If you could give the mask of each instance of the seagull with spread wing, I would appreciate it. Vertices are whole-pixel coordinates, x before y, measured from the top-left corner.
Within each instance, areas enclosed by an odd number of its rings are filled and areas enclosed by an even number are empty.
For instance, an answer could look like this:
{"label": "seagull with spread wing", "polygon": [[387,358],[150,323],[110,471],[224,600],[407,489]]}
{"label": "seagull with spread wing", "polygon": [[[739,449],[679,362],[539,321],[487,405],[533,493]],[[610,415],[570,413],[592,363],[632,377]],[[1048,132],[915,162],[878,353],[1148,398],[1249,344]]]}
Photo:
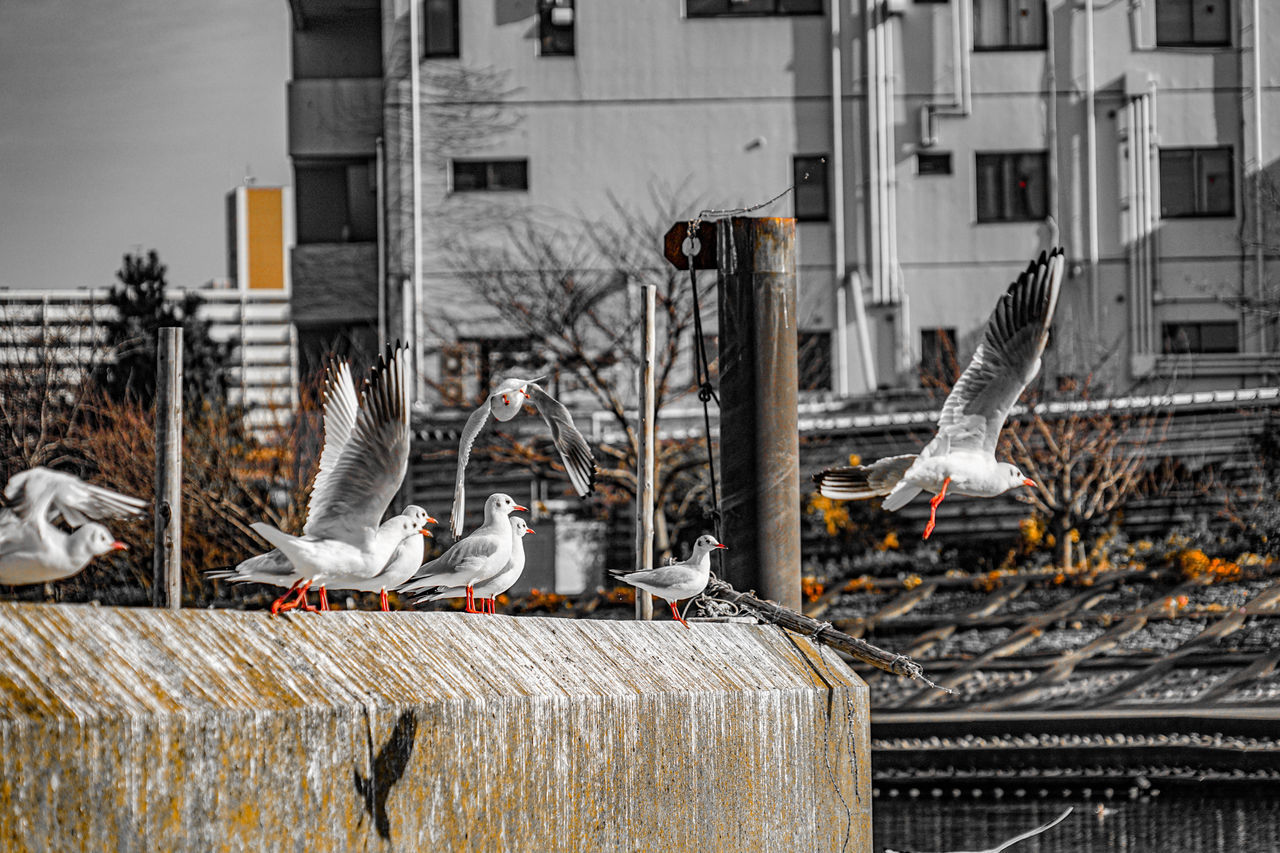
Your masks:
{"label": "seagull with spread wing", "polygon": [[399,589],[405,593],[417,593],[432,589],[458,587],[465,589],[465,612],[478,614],[474,602],[474,587],[502,572],[511,558],[513,537],[509,519],[511,511],[528,511],[504,493],[494,493],[485,502],[485,523],[469,535],[452,546],[438,558],[421,566],[419,571]]}
{"label": "seagull with spread wing", "polygon": [[932,493],[930,519],[922,536],[927,540],[935,527],[937,507],[948,493],[990,498],[1016,487],[1037,485],[1014,465],[996,460],[995,455],[999,434],[1011,408],[1039,370],[1061,287],[1065,257],[1060,247],[1032,262],[999,300],[989,320],[982,341],[944,403],[936,435],[920,453],[887,457],[866,465],[831,468],[813,476],[820,494],[831,499],[863,499],[884,495],[883,508],[895,512],[923,491]]}
{"label": "seagull with spread wing", "polygon": [[469,417],[465,424],[459,447],[454,501],[450,519],[451,533],[456,540],[464,527],[465,501],[464,479],[466,466],[475,440],[491,414],[500,422],[509,421],[521,411],[526,400],[531,401],[551,430],[553,441],[576,493],[581,497],[588,495],[594,487],[596,464],[588,444],[575,425],[566,407],[552,397],[534,380],[510,378],[503,381]]}
{"label": "seagull with spread wing", "polygon": [[[73,576],[83,569],[92,558],[116,550],[126,550],[127,546],[113,537],[104,526],[89,520],[141,516],[146,505],[145,501],[86,483],[73,475],[40,467],[14,475],[6,486],[0,511],[0,584],[29,584],[49,582]],[[60,516],[77,530],[69,534],[53,524]]]}
{"label": "seagull with spread wing", "polygon": [[292,536],[260,521],[251,527],[279,550],[296,569],[301,581],[272,606],[273,612],[293,607],[283,601],[292,592],[302,604],[311,585],[319,585],[321,610],[328,609],[326,586],[335,579],[373,578],[385,568],[399,542],[422,529],[410,516],[398,515],[382,525],[378,524],[400,485],[407,469],[410,441],[408,347],[390,347],[372,370],[358,399],[346,364],[331,365],[326,377],[324,413],[325,442],[312,490],[302,536]]}

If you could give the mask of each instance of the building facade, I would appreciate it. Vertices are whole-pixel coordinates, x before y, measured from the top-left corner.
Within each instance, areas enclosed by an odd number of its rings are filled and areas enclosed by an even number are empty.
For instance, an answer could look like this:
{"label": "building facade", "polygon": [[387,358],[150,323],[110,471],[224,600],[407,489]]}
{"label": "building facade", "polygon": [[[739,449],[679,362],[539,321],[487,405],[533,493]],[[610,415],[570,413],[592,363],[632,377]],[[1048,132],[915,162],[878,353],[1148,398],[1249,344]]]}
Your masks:
{"label": "building facade", "polygon": [[456,272],[456,248],[497,221],[527,215],[549,223],[590,223],[612,215],[615,200],[640,203],[659,194],[690,217],[702,209],[748,207],[794,183],[796,190],[756,215],[795,216],[799,222],[799,335],[830,358],[817,388],[838,397],[914,387],[944,352],[970,352],[997,296],[1035,252],[1061,242],[1072,259],[1056,326],[1054,370],[1065,375],[1104,373],[1123,390],[1193,390],[1273,384],[1277,377],[1277,201],[1273,174],[1278,160],[1280,25],[1259,0],[1157,0],[1089,7],[1065,0],[663,0],[652,2],[550,0],[489,4],[444,0],[291,0],[295,22],[290,144],[295,167],[298,241],[293,257],[294,314],[302,341],[340,335],[415,339],[423,368],[436,371],[450,335],[492,334],[495,318],[479,311]]}

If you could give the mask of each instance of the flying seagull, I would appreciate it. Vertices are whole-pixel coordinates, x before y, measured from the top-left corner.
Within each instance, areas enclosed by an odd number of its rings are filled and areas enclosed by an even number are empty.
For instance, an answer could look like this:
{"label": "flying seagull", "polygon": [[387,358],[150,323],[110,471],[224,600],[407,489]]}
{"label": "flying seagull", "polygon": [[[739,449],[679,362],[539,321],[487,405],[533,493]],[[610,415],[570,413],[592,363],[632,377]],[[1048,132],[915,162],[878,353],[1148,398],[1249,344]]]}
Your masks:
{"label": "flying seagull", "polygon": [[1059,296],[1065,260],[1061,246],[1033,261],[999,300],[987,324],[982,341],[944,403],[935,438],[919,453],[882,458],[867,465],[829,468],[814,476],[820,494],[828,498],[856,500],[886,495],[882,508],[895,512],[923,491],[932,493],[930,518],[922,536],[927,540],[935,527],[937,507],[948,493],[990,498],[1016,487],[1037,485],[1014,465],[996,460],[995,453],[999,435],[1010,409],[1039,370]]}
{"label": "flying seagull", "polygon": [[[13,476],[5,487],[0,513],[0,584],[33,584],[63,579],[78,574],[93,557],[117,550],[126,550],[127,546],[113,537],[103,525],[89,520],[141,516],[146,505],[145,501],[86,483],[73,475],[41,467],[37,467]],[[69,534],[52,523],[60,517],[77,530]]]}
{"label": "flying seagull", "polygon": [[450,520],[451,533],[456,540],[464,525],[465,503],[464,477],[471,450],[478,434],[491,414],[500,422],[511,421],[522,409],[526,399],[531,401],[552,431],[552,439],[577,494],[581,497],[588,495],[594,487],[596,464],[588,444],[575,426],[567,409],[550,395],[534,380],[510,378],[503,381],[467,419],[460,441],[454,499]]}
{"label": "flying seagull", "polygon": [[649,592],[667,601],[670,605],[674,619],[689,627],[677,609],[676,602],[699,595],[705,588],[709,580],[710,566],[710,553],[716,549],[728,549],[726,545],[721,544],[711,534],[704,534],[696,540],[691,556],[685,561],[639,571],[610,570],[610,574],[627,583]]}

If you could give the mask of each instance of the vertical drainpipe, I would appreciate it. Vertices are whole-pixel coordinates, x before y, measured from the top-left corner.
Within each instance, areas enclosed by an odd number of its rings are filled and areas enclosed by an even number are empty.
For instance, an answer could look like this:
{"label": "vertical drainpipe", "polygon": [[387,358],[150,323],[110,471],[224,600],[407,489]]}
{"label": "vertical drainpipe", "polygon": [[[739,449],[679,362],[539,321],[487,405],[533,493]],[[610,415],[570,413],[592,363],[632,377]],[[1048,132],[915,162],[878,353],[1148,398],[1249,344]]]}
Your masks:
{"label": "vertical drainpipe", "polygon": [[1046,7],[1047,45],[1047,72],[1048,98],[1046,122],[1048,141],[1049,173],[1048,177],[1049,185],[1048,189],[1049,209],[1053,229],[1052,245],[1058,245],[1060,239],[1059,212],[1059,172],[1058,131],[1056,113],[1056,35],[1053,23],[1052,10]]}
{"label": "vertical drainpipe", "polygon": [[376,140],[375,180],[376,184],[376,232],[377,270],[378,352],[385,350],[387,335],[387,286],[386,215],[385,202],[386,196],[385,167],[385,139],[379,135]]}
{"label": "vertical drainpipe", "polygon": [[415,400],[425,399],[425,389],[423,335],[420,327],[423,302],[422,269],[421,151],[420,126],[420,45],[419,0],[409,0],[410,45],[411,149],[411,192],[413,252],[411,274],[412,298],[410,328],[412,336],[412,361],[415,380]]}
{"label": "vertical drainpipe", "polygon": [[848,340],[846,254],[844,216],[845,198],[843,144],[843,97],[842,24],[842,0],[830,0],[830,19],[832,78],[832,179],[834,200],[832,225],[833,231],[833,264],[836,304],[836,329],[835,358],[838,366],[836,372],[837,394],[842,397],[850,395],[849,344]]}
{"label": "vertical drainpipe", "polygon": [[1159,344],[1155,316],[1154,299],[1160,285],[1159,255],[1158,244],[1159,237],[1158,224],[1160,207],[1159,186],[1153,179],[1156,169],[1158,129],[1157,108],[1157,84],[1154,79],[1148,81],[1149,94],[1147,98],[1144,147],[1146,165],[1144,176],[1144,193],[1147,216],[1143,244],[1145,260],[1147,299],[1146,352],[1155,353]]}
{"label": "vertical drainpipe", "polygon": [[[1252,0],[1253,51],[1253,126],[1257,173],[1253,197],[1254,207],[1255,268],[1256,294],[1259,299],[1265,296],[1264,243],[1265,234],[1263,225],[1262,182],[1264,175],[1262,116],[1262,81],[1260,7],[1260,0]],[[1262,321],[1258,323],[1259,352],[1268,352],[1267,323]]]}
{"label": "vertical drainpipe", "polygon": [[1085,7],[1086,97],[1086,153],[1087,179],[1089,187],[1088,226],[1088,252],[1091,314],[1095,338],[1100,330],[1099,313],[1098,228],[1097,220],[1098,214],[1097,150],[1095,104],[1095,74],[1094,15],[1093,0],[1086,0]]}

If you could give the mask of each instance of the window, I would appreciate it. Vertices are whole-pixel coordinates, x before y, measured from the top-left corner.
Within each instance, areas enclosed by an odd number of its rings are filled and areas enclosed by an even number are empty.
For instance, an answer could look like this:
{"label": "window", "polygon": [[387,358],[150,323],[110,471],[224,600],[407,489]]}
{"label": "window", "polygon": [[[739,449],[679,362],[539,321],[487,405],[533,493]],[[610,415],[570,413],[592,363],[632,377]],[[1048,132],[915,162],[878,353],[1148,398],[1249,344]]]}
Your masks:
{"label": "window", "polygon": [[1179,47],[1212,46],[1225,46],[1230,44],[1230,0],[1155,0],[1156,26],[1156,46]]}
{"label": "window", "polygon": [[1163,323],[1163,342],[1162,351],[1167,354],[1178,353],[1239,353],[1239,324],[1233,321],[1225,322],[1185,322]]}
{"label": "window", "polygon": [[918,152],[917,157],[917,175],[952,175],[952,156],[950,152]]}
{"label": "window", "polygon": [[799,331],[797,339],[798,387],[800,391],[829,391],[832,387],[832,343],[830,331]]}
{"label": "window", "polygon": [[441,352],[442,394],[446,399],[468,401],[491,388],[495,379],[510,374],[525,376],[536,375],[543,366],[535,356],[531,339],[524,337],[500,338],[464,338],[442,345]]}
{"label": "window", "polygon": [[459,19],[459,0],[423,0],[423,33],[422,58],[455,58],[460,56]]}
{"label": "window", "polygon": [[528,159],[511,159],[509,160],[465,161],[452,161],[452,191],[457,192],[482,191],[528,191]]}
{"label": "window", "polygon": [[947,328],[921,329],[921,359],[919,369],[920,385],[926,387],[949,389],[958,376],[959,372],[956,355],[955,339],[956,333],[955,328]]}
{"label": "window", "polygon": [[1159,153],[1161,214],[1163,218],[1230,216],[1234,214],[1234,201],[1232,151],[1230,147],[1213,148],[1162,148]]}
{"label": "window", "polygon": [[376,189],[373,164],[366,161],[300,164],[295,166],[297,243],[356,242],[375,241],[377,233]]}
{"label": "window", "polygon": [[829,217],[829,202],[826,157],[822,155],[802,156],[793,156],[794,214],[797,221],[827,221]]}
{"label": "window", "polygon": [[539,56],[573,56],[575,52],[575,0],[539,0]]}
{"label": "window", "polygon": [[1047,40],[1045,5],[1044,0],[973,0],[974,26],[974,49],[979,51],[1006,50],[1037,50],[1045,48]]}
{"label": "window", "polygon": [[686,0],[686,14],[688,18],[703,17],[783,15],[806,14],[822,14],[824,10],[823,0]]}
{"label": "window", "polygon": [[1001,152],[997,153],[980,153],[976,154],[977,206],[977,221],[984,222],[1033,221],[1043,219],[1047,214],[1047,152]]}

